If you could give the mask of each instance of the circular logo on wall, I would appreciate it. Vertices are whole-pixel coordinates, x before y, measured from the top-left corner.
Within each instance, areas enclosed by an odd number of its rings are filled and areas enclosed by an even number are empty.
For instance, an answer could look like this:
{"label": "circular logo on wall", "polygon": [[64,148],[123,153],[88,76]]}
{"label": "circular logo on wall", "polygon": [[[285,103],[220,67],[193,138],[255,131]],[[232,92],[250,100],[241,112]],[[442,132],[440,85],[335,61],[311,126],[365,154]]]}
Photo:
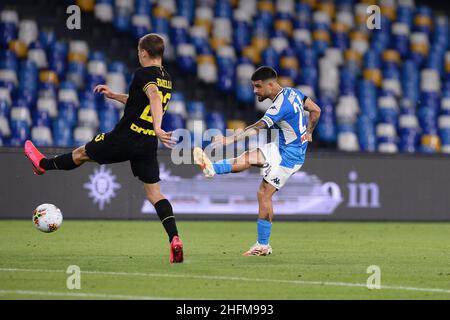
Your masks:
{"label": "circular logo on wall", "polygon": [[98,204],[100,210],[104,209],[106,203],[109,204],[112,199],[116,197],[116,190],[120,189],[121,185],[116,182],[116,176],[112,174],[111,169],[107,169],[106,166],[102,165],[98,169],[94,169],[94,173],[89,176],[90,181],[84,184],[84,188],[89,190],[89,197],[93,199],[94,204]]}

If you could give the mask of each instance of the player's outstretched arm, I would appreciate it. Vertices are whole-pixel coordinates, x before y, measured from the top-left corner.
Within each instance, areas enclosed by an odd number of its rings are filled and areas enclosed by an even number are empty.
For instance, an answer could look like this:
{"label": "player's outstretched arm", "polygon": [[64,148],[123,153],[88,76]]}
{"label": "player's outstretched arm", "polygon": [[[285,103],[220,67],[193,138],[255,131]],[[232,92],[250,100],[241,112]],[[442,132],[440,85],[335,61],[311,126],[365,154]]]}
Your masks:
{"label": "player's outstretched arm", "polygon": [[321,111],[320,107],[310,98],[308,97],[305,102],[304,105],[304,109],[309,112],[309,121],[306,134],[307,134],[307,139],[310,143],[312,140],[312,134],[318,122],[320,117]]}
{"label": "player's outstretched arm", "polygon": [[226,137],[222,136],[217,136],[213,138],[213,144],[216,145],[228,145],[236,142],[246,138],[246,137],[250,137],[256,135],[260,129],[264,129],[268,127],[267,126],[265,122],[261,120],[245,128],[242,132],[229,136]]}
{"label": "player's outstretched arm", "polygon": [[155,132],[157,136],[166,147],[171,148],[177,143],[172,140],[172,132],[165,132],[161,127],[163,114],[163,110],[161,98],[159,94],[159,90],[157,86],[153,84],[150,84],[146,91],[146,94],[149,100],[150,104],[150,110],[153,120],[153,127]]}
{"label": "player's outstretched arm", "polygon": [[128,99],[128,95],[124,94],[121,94],[113,92],[110,89],[107,85],[97,85],[94,89],[94,93],[99,93],[103,94],[108,98],[115,100],[124,104],[126,104]]}

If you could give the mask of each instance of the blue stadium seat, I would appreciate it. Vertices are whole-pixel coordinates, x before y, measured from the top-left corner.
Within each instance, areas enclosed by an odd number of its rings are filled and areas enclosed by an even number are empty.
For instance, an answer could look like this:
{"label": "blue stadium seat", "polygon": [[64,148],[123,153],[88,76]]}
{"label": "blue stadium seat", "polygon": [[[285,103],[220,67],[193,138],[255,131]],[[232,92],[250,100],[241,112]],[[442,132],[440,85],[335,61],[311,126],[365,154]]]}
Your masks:
{"label": "blue stadium seat", "polygon": [[325,142],[332,143],[336,142],[337,138],[337,131],[334,110],[333,102],[331,98],[324,96],[318,99],[318,103],[321,108],[321,118],[317,126],[317,134],[320,140]]}
{"label": "blue stadium seat", "polygon": [[0,47],[7,47],[10,41],[17,39],[18,35],[18,30],[16,25],[12,22],[8,22],[0,21]]}
{"label": "blue stadium seat", "polygon": [[74,103],[64,102],[59,102],[58,109],[59,115],[59,119],[64,119],[66,124],[71,128],[73,128],[76,124],[78,120],[77,117],[77,109]]}
{"label": "blue stadium seat", "polygon": [[86,67],[85,64],[78,62],[70,62],[67,68],[66,79],[76,84],[76,85],[78,89],[83,88],[85,80],[86,71]]}
{"label": "blue stadium seat", "polygon": [[115,106],[115,105],[109,102],[105,102],[101,108],[99,110],[99,132],[110,132],[115,126],[119,120],[119,116],[118,111]]}
{"label": "blue stadium seat", "polygon": [[50,54],[50,49],[55,47],[56,41],[56,34],[54,31],[50,30],[41,30],[39,33],[39,41],[42,45],[45,50],[46,50],[48,56],[49,52]]}
{"label": "blue stadium seat", "polygon": [[69,147],[74,146],[73,140],[72,129],[73,125],[64,118],[60,117],[62,118],[55,119],[52,124],[53,138],[53,142],[55,146],[62,147]]}
{"label": "blue stadium seat", "polygon": [[189,22],[191,25],[194,20],[195,8],[195,0],[177,0],[176,3],[177,11],[177,15],[185,17]]}
{"label": "blue stadium seat", "polygon": [[[348,151],[413,152],[438,152],[442,143],[442,152],[450,152],[445,116],[450,114],[450,83],[449,24],[448,17],[432,11],[430,6],[418,5],[415,9],[412,1],[401,1],[392,8],[390,1],[382,4],[381,30],[372,30],[366,41],[365,4],[353,0],[325,1],[260,1],[256,2],[225,0],[189,0],[159,1],[137,0],[95,0],[94,14],[97,19],[137,38],[149,32],[161,33],[166,40],[167,52],[173,52],[178,71],[196,76],[199,81],[213,84],[219,92],[234,95],[238,102],[246,106],[256,104],[250,77],[258,65],[270,65],[278,71],[280,84],[300,87],[313,97],[316,92],[323,115],[316,130],[319,141],[337,143],[339,149]],[[81,143],[97,130],[110,131],[119,117],[119,106],[100,95],[91,94],[95,85],[105,83],[116,90],[125,91],[130,77],[124,62],[116,61],[109,64],[104,52],[90,50],[84,41],[60,41],[53,30],[39,29],[34,20],[19,20],[16,12],[4,8],[0,21],[0,97],[0,117],[3,128],[11,129],[11,137],[5,135],[6,129],[2,129],[2,143],[17,145],[27,136],[33,135],[31,125],[38,128],[36,132],[44,136],[42,145],[49,143],[47,128],[52,121],[53,145],[70,146]],[[210,110],[197,101],[187,103],[175,91],[162,126],[171,130],[178,127],[197,128],[226,125],[222,113]],[[13,105],[31,111],[32,119],[17,119],[17,111],[12,115]],[[62,138],[57,138],[55,131],[61,132]],[[76,137],[73,130],[78,125]]]}
{"label": "blue stadium seat", "polygon": [[32,114],[33,114],[32,119],[33,126],[38,127],[51,127],[51,124],[52,120],[48,111],[44,110],[36,110],[38,109],[34,110]]}
{"label": "blue stadium seat", "polygon": [[49,66],[49,69],[55,71],[57,74],[59,79],[62,79],[64,77],[67,67],[67,55],[68,51],[67,44],[61,41],[56,41],[48,45],[47,54]]}
{"label": "blue stadium seat", "polygon": [[170,132],[174,131],[178,129],[185,128],[186,126],[186,122],[182,115],[177,113],[166,113],[163,119],[162,123],[162,127],[166,132]]}
{"label": "blue stadium seat", "polygon": [[226,120],[223,113],[215,111],[216,112],[209,112],[206,117],[206,124],[208,129],[216,129],[220,130],[223,134],[225,134],[227,123],[226,125]]}
{"label": "blue stadium seat", "polygon": [[377,141],[376,137],[374,121],[367,115],[363,115],[358,118],[357,125],[357,132],[359,140],[360,150],[367,152],[375,152],[377,149]]}
{"label": "blue stadium seat", "polygon": [[30,128],[29,123],[25,120],[16,120],[12,119],[11,122],[11,134],[10,143],[9,143],[11,146],[22,147],[24,143],[27,139],[30,139]]}
{"label": "blue stadium seat", "polygon": [[240,60],[242,63],[238,64],[237,69],[236,92],[237,99],[240,101],[249,103],[255,100],[254,99],[253,88],[250,79],[251,75],[254,71],[253,64],[249,61]]}
{"label": "blue stadium seat", "polygon": [[9,101],[4,100],[0,98],[0,117],[7,118],[9,118],[10,110],[10,106],[8,102]]}
{"label": "blue stadium seat", "polygon": [[4,69],[17,71],[18,69],[19,64],[18,59],[14,51],[2,49],[1,51],[0,49],[0,70]]}

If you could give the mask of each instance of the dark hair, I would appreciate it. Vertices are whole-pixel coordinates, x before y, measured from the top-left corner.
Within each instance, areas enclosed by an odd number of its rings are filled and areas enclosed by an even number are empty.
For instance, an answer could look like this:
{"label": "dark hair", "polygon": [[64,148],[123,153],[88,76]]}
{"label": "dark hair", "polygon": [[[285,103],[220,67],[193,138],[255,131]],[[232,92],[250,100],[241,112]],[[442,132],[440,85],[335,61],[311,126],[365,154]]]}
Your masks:
{"label": "dark hair", "polygon": [[268,66],[262,66],[257,69],[256,69],[251,78],[252,81],[256,81],[261,80],[263,81],[271,79],[276,79],[277,77],[277,72],[272,68]]}
{"label": "dark hair", "polygon": [[163,57],[165,47],[163,38],[157,34],[153,33],[150,33],[140,38],[139,43],[139,48],[146,51],[148,54],[150,58],[156,58]]}

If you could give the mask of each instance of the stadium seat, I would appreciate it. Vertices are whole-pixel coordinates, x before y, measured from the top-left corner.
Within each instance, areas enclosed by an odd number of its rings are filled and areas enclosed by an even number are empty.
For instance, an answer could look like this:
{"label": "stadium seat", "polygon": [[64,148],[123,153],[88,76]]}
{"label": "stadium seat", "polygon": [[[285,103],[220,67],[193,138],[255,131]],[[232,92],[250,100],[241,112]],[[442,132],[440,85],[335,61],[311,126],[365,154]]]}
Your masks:
{"label": "stadium seat", "polygon": [[95,132],[99,126],[99,121],[97,112],[95,109],[87,108],[80,108],[78,111],[78,126],[83,127],[88,127],[94,129]]}
{"label": "stadium seat", "polygon": [[52,136],[50,128],[45,126],[37,126],[32,128],[31,133],[31,138],[35,145],[39,147],[45,147],[52,146],[53,144]]}
{"label": "stadium seat", "polygon": [[94,14],[97,19],[105,23],[112,22],[114,17],[114,13],[113,0],[97,0],[94,7]]}
{"label": "stadium seat", "polygon": [[224,116],[222,112],[216,112],[209,112],[206,117],[206,124],[208,129],[216,129],[220,130],[223,134],[225,134],[226,128],[226,121]]}
{"label": "stadium seat", "polygon": [[73,141],[73,134],[71,124],[67,123],[65,119],[63,118],[59,118],[54,120],[52,124],[53,142],[54,145],[60,147],[70,147],[74,146]]}
{"label": "stadium seat", "polygon": [[357,116],[359,112],[359,105],[356,97],[351,95],[347,96],[340,96],[336,108],[336,118],[338,123],[350,123],[354,124],[356,122]]}
{"label": "stadium seat", "polygon": [[442,114],[438,119],[438,121],[439,135],[442,146],[442,148],[441,146],[442,152],[449,153],[450,149],[450,115],[446,114]]}
{"label": "stadium seat", "polygon": [[359,146],[358,139],[357,135],[353,132],[339,132],[337,136],[337,145],[339,150],[344,151],[350,152],[359,151]]}
{"label": "stadium seat", "polygon": [[254,98],[252,85],[250,79],[251,75],[255,70],[253,64],[248,62],[244,63],[238,64],[236,74],[237,79],[236,82],[237,99],[243,102],[253,102]]}
{"label": "stadium seat", "polygon": [[32,115],[32,122],[33,126],[38,127],[51,127],[51,123],[52,119],[47,111],[40,110],[36,109],[37,110],[33,110]]}
{"label": "stadium seat", "polygon": [[323,96],[317,101],[321,108],[321,118],[317,126],[317,134],[320,140],[325,142],[332,143],[336,142],[337,138],[337,132],[334,108],[333,103],[333,99],[329,97]]}
{"label": "stadium seat", "polygon": [[48,63],[46,54],[44,46],[41,44],[39,40],[38,40],[31,43],[28,48],[28,59],[36,64],[39,69],[44,69],[48,67]]}
{"label": "stadium seat", "polygon": [[11,121],[21,121],[25,122],[29,127],[32,123],[30,112],[30,111],[27,107],[23,106],[16,106],[11,108]]}
{"label": "stadium seat", "polygon": [[378,121],[384,123],[390,123],[394,125],[398,124],[397,123],[398,114],[399,112],[397,102],[394,96],[380,96],[378,99]]}
{"label": "stadium seat", "polygon": [[204,55],[199,55],[197,58],[197,73],[199,80],[203,81],[206,83],[215,83],[217,80],[217,69],[214,57],[213,55],[206,54]]}
{"label": "stadium seat", "polygon": [[80,146],[85,144],[92,140],[92,139],[95,135],[96,132],[92,128],[79,126],[74,129],[73,136],[73,142],[75,146]]}
{"label": "stadium seat", "polygon": [[397,141],[397,134],[396,129],[394,125],[389,123],[380,123],[376,126],[376,130],[378,149],[379,152],[388,153],[394,153],[398,152]]}
{"label": "stadium seat", "polygon": [[18,40],[22,41],[24,43],[28,46],[33,42],[37,40],[38,38],[38,29],[36,21],[27,19],[23,19],[19,21]]}
{"label": "stadium seat", "polygon": [[28,122],[23,120],[18,120],[12,119],[11,122],[11,136],[9,144],[12,146],[18,147],[22,147],[25,141],[30,138],[30,126]]}
{"label": "stadium seat", "polygon": [[[166,61],[174,61],[177,71],[188,76],[178,82],[182,90],[189,89],[191,79],[199,80],[237,104],[228,111],[206,99],[203,108],[190,103],[174,93],[163,124],[165,128],[193,127],[193,120],[201,120],[204,127],[225,126],[224,111],[236,118],[239,109],[265,111],[268,105],[256,101],[250,78],[256,67],[263,64],[277,69],[281,85],[295,87],[318,101],[322,109],[322,116],[317,128],[318,141],[338,144],[338,149],[389,152],[446,152],[449,148],[446,115],[450,115],[450,77],[449,18],[411,0],[380,1],[382,30],[367,31],[367,1],[307,1],[281,0],[277,1],[185,0],[76,0],[83,10],[92,13],[97,21],[107,23],[137,39],[150,31],[162,34],[166,42]],[[52,122],[53,144],[69,146],[74,143],[72,128],[76,126],[92,126],[108,132],[124,108],[123,104],[89,93],[100,82],[117,92],[127,92],[129,75],[124,63],[119,61],[110,63],[104,52],[91,50],[85,40],[58,40],[55,31],[38,26],[39,19],[32,20],[9,8],[3,8],[0,17],[0,117],[10,132],[8,136],[2,133],[3,142],[14,144],[33,132],[22,125],[47,126]],[[18,116],[17,107],[28,109],[29,117]],[[56,139],[55,130],[63,132],[64,139]],[[67,132],[62,129],[62,122],[70,128]],[[197,91],[191,95],[198,98]]]}
{"label": "stadium seat", "polygon": [[419,123],[417,118],[415,114],[403,114],[399,116],[399,135],[400,139],[399,144],[399,148],[401,152],[405,152],[412,153],[416,152],[419,140]]}
{"label": "stadium seat", "polygon": [[179,44],[177,47],[177,56],[178,54],[177,64],[180,69],[186,72],[193,73],[195,72],[197,68],[196,69],[197,63],[196,64],[195,54],[196,54],[194,45],[190,44],[186,44],[182,43],[184,44]]}
{"label": "stadium seat", "polygon": [[0,115],[0,135],[3,137],[8,137],[11,135],[11,131],[8,118],[4,117],[5,116]]}
{"label": "stadium seat", "polygon": [[0,43],[1,47],[7,47],[10,42],[17,39],[18,29],[18,25],[19,21],[17,12],[13,10],[6,9],[1,11],[0,16]]}
{"label": "stadium seat", "polygon": [[108,132],[112,131],[116,124],[118,123],[119,119],[119,114],[118,110],[114,104],[110,102],[105,102],[101,108],[100,108],[98,113],[99,123],[99,132]]}
{"label": "stadium seat", "polygon": [[0,102],[2,106],[6,109],[6,108],[10,108],[12,104],[11,95],[10,91],[6,88],[4,87],[0,87]]}
{"label": "stadium seat", "polygon": [[1,69],[0,72],[0,79],[3,83],[2,87],[8,87],[12,89],[9,91],[15,91],[19,85],[18,78],[17,74],[15,70],[7,69]]}

